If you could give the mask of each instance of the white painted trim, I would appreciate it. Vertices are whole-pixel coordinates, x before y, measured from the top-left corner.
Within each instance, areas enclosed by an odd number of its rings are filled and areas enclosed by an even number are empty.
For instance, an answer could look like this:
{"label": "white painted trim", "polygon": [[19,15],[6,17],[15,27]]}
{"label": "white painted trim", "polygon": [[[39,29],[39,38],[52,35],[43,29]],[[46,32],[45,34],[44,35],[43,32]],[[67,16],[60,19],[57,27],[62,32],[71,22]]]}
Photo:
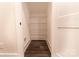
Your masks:
{"label": "white painted trim", "polygon": [[54,57],[63,57],[60,53],[56,53],[56,56]]}
{"label": "white painted trim", "polygon": [[51,57],[56,57],[57,56],[55,52],[52,53],[52,48],[50,42],[47,40],[46,40],[48,47],[51,53]]}
{"label": "white painted trim", "polygon": [[28,41],[28,42],[24,47],[24,52],[25,52],[29,45],[31,41],[32,40]]}
{"label": "white painted trim", "polygon": [[51,52],[52,52],[51,47],[51,46],[48,40],[46,40],[48,47],[50,51]]}
{"label": "white painted trim", "polygon": [[12,56],[17,57],[18,57],[18,53],[0,53],[0,57],[14,57]]}
{"label": "white painted trim", "polygon": [[75,15],[78,15],[79,13],[79,12],[74,12],[76,13],[71,13],[66,15],[60,16],[59,17],[59,18],[64,17]]}

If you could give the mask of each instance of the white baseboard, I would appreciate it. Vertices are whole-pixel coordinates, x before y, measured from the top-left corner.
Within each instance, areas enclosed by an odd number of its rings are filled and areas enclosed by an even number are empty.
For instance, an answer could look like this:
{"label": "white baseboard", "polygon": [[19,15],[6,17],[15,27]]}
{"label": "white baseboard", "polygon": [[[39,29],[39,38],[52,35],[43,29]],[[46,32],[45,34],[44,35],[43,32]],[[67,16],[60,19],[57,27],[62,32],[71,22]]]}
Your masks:
{"label": "white baseboard", "polygon": [[0,57],[18,57],[18,53],[0,53]]}
{"label": "white baseboard", "polygon": [[48,43],[50,42],[46,40],[48,47],[50,51],[51,52],[52,52],[50,43]]}
{"label": "white baseboard", "polygon": [[49,41],[46,40],[48,47],[51,53],[51,57],[64,57],[59,53],[55,53],[57,52],[52,53],[52,48]]}
{"label": "white baseboard", "polygon": [[63,57],[60,53],[56,53],[56,56],[54,57]]}
{"label": "white baseboard", "polygon": [[25,52],[29,45],[31,41],[30,39],[24,48],[24,52]]}
{"label": "white baseboard", "polygon": [[[0,53],[0,57],[20,57],[18,53]],[[24,51],[25,53],[25,51],[29,45],[31,41],[31,39],[26,45]]]}

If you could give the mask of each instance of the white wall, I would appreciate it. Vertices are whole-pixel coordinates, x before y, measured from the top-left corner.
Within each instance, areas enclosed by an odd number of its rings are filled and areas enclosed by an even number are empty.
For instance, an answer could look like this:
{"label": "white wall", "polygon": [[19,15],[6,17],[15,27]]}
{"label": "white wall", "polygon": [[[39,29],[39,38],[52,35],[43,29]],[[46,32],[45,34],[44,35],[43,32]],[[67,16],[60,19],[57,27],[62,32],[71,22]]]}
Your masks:
{"label": "white wall", "polygon": [[29,25],[28,20],[29,22],[29,10],[27,4],[28,3],[22,3],[23,13],[24,18],[23,19],[23,25],[22,23],[23,27],[24,39],[24,50],[26,50],[26,49],[29,44],[31,40],[30,41],[30,36]]}
{"label": "white wall", "polygon": [[[24,49],[25,49],[27,48],[23,48],[27,45],[28,45],[28,43],[30,40],[30,36],[28,27],[28,23],[27,25],[29,19],[29,15],[27,5],[25,5],[21,3],[0,3],[0,56],[24,56]],[[20,23],[21,21],[21,25],[20,27]],[[24,41],[25,38],[25,43]],[[27,7],[24,7],[25,6]]]}
{"label": "white wall", "polygon": [[55,37],[56,31],[55,33],[56,29],[55,25],[56,23],[55,24],[54,14],[54,10],[53,3],[49,3],[48,6],[48,13],[47,26],[47,40],[46,40],[51,53],[52,58],[53,57],[56,56],[55,49],[54,40],[55,42]]}
{"label": "white wall", "polygon": [[15,13],[14,4],[12,3],[0,3],[0,57],[2,53],[3,54],[5,55],[11,53],[16,53],[17,52],[17,48],[16,35],[16,26],[15,15],[14,17]]}
{"label": "white wall", "polygon": [[51,6],[52,8],[51,4],[53,3],[49,3],[48,6],[48,12],[47,25],[47,40],[46,40],[49,48],[52,53],[52,48],[51,39],[52,41],[51,36],[51,18],[52,12],[51,14],[52,10]]}
{"label": "white wall", "polygon": [[[78,46],[79,44],[79,39],[78,41],[79,37],[79,19],[78,21],[79,17],[79,3],[55,3],[54,6],[54,11],[55,9],[54,13],[54,17],[56,18],[54,18],[56,25],[55,23],[56,28],[56,32],[55,30],[56,34],[55,38],[56,36],[55,43],[54,44],[56,53],[61,56],[79,56],[79,50],[78,52],[79,48]],[[65,27],[63,28],[57,28],[59,27]],[[64,29],[65,28],[67,29]]]}
{"label": "white wall", "polygon": [[[17,36],[17,40],[18,50],[19,56],[24,56],[25,48],[26,50],[28,43],[29,45],[30,39],[29,28],[28,27],[29,13],[27,12],[29,12],[26,4],[24,3],[17,3],[15,4],[16,8],[16,22]],[[21,21],[21,26],[20,24]]]}

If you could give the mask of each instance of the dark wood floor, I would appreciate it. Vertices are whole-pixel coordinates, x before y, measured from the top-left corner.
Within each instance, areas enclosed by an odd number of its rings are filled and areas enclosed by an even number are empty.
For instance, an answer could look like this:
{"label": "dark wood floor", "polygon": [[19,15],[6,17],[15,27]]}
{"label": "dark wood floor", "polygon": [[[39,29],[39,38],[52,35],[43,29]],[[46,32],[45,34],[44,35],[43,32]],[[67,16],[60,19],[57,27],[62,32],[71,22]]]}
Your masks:
{"label": "dark wood floor", "polygon": [[26,51],[24,55],[26,56],[24,57],[50,57],[51,55],[51,54],[47,45],[46,41],[44,40],[32,40]]}

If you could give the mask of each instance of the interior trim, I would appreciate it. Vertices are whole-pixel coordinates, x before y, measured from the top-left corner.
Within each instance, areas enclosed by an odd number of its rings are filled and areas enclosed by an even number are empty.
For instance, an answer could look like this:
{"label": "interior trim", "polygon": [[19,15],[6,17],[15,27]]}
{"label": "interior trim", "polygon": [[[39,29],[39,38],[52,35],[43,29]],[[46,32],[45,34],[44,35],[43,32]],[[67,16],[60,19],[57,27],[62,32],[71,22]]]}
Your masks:
{"label": "interior trim", "polygon": [[25,52],[31,42],[31,40],[29,40],[27,44],[26,45],[25,47],[24,45],[24,52]]}
{"label": "interior trim", "polygon": [[17,57],[19,56],[18,53],[0,53],[0,57],[5,57],[3,56],[8,57],[14,57],[12,56]]}

